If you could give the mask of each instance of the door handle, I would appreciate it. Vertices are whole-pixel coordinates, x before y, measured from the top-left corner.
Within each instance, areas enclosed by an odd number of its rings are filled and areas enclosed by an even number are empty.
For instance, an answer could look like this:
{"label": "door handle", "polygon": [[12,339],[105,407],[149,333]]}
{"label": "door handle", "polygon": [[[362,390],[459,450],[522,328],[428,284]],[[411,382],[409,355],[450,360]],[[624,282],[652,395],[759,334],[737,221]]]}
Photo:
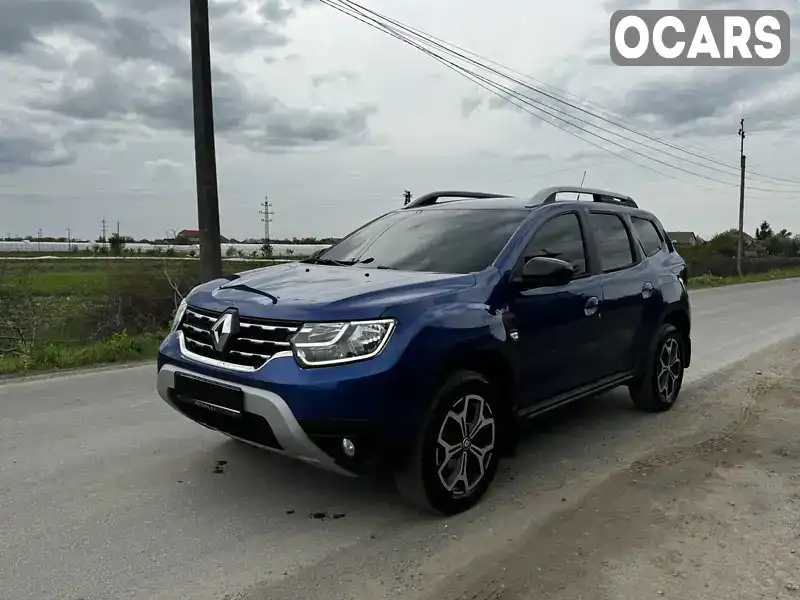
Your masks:
{"label": "door handle", "polygon": [[643,298],[647,299],[648,298],[652,295],[653,291],[653,287],[651,283],[649,282],[648,282],[643,285],[641,294]]}
{"label": "door handle", "polygon": [[596,297],[592,297],[587,300],[584,310],[586,316],[589,317],[594,316],[598,312],[599,304],[599,299]]}

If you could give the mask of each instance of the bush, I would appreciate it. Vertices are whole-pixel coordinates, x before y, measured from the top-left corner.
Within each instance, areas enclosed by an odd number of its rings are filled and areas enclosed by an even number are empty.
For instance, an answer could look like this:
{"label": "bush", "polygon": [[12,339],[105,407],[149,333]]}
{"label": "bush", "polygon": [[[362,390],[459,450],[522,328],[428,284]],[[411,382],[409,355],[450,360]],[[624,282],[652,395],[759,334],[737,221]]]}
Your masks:
{"label": "bush", "polygon": [[[175,310],[181,298],[202,282],[199,263],[195,261],[160,260],[85,260],[20,263],[0,261],[0,344],[0,373],[79,366],[88,364],[151,357],[171,325]],[[226,272],[241,270],[242,264],[226,262]]]}
{"label": "bush", "polygon": [[[687,262],[690,278],[695,278],[704,275],[710,275],[718,277],[729,277],[737,275],[737,263],[736,258],[717,255],[697,256],[683,256]],[[776,270],[800,268],[800,258],[773,256],[775,257],[752,258],[743,258],[742,267],[743,274],[761,274]]]}
{"label": "bush", "polygon": [[108,241],[108,245],[110,250],[113,255],[118,256],[122,254],[125,250],[126,246],[125,241],[121,236],[114,232],[110,237]]}
{"label": "bush", "polygon": [[162,271],[154,269],[138,272],[136,277],[131,277],[125,269],[120,269],[109,277],[107,290],[86,314],[87,323],[96,323],[91,339],[101,339],[125,332],[159,332],[169,328],[173,314],[181,299],[202,281],[196,263],[189,263],[181,268],[171,268],[171,264]]}

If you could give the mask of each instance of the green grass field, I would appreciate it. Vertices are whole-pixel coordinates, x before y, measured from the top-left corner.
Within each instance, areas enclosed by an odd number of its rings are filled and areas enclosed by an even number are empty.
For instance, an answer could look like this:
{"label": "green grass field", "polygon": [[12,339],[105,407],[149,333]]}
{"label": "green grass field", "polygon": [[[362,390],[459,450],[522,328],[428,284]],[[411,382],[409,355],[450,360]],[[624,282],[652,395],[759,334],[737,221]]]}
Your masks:
{"label": "green grass field", "polygon": [[[195,260],[169,261],[157,258],[138,260],[56,260],[14,261],[0,259],[0,376],[4,375],[73,368],[153,358],[169,326],[178,298],[175,287],[184,295],[200,282],[199,262]],[[736,277],[702,275],[689,279],[689,289],[699,289],[734,284],[800,277],[800,269],[795,267]],[[223,261],[225,273],[235,273],[273,264],[268,261]]]}
{"label": "green grass field", "polygon": [[[0,375],[86,366],[151,358],[155,355],[168,327],[178,298],[174,288],[185,294],[201,281],[198,261],[154,259],[136,260],[52,260],[22,261],[0,260],[0,304],[2,308],[0,323]],[[244,271],[273,264],[269,261],[223,261],[225,274]]]}
{"label": "green grass field", "polygon": [[747,283],[754,283],[791,278],[800,277],[800,268],[788,268],[786,269],[778,269],[761,273],[745,274],[741,276],[735,276],[725,277],[707,274],[698,276],[690,279],[688,289],[702,289]]}

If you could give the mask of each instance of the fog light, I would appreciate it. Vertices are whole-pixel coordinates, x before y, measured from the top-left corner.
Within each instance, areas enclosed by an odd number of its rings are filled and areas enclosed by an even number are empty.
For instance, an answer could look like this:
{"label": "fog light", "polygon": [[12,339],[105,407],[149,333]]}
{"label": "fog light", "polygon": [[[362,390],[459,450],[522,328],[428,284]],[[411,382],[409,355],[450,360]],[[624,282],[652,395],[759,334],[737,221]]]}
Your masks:
{"label": "fog light", "polygon": [[351,458],[355,455],[355,448],[354,444],[351,440],[347,438],[343,438],[342,443],[342,448],[345,455]]}

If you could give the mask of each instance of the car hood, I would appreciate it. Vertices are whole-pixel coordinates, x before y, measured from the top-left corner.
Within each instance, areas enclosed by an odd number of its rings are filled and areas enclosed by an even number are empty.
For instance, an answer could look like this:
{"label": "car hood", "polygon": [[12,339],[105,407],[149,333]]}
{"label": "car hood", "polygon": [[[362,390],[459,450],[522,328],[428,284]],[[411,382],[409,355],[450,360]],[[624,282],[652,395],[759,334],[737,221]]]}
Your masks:
{"label": "car hood", "polygon": [[200,308],[221,311],[235,306],[243,316],[300,321],[313,320],[323,321],[377,318],[389,307],[473,287],[476,281],[474,275],[424,273],[308,264],[304,263],[288,263],[242,273],[229,280],[217,280],[199,287],[190,296],[189,303]]}

